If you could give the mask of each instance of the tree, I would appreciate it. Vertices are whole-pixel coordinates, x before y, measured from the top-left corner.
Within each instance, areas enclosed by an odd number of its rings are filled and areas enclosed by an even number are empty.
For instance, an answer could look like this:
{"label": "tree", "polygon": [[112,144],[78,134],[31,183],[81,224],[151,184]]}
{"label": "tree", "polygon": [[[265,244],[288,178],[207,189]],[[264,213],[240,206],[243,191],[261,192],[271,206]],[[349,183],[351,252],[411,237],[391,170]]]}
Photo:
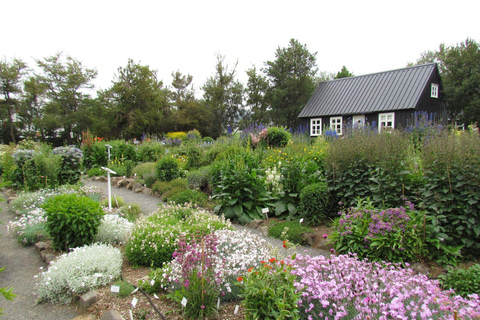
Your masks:
{"label": "tree", "polygon": [[341,70],[335,75],[334,79],[337,79],[350,77],[354,76],[354,74],[348,71],[348,70],[344,65]]}
{"label": "tree", "polygon": [[45,137],[45,133],[43,128],[41,125],[41,121],[43,113],[43,107],[46,103],[45,99],[46,85],[39,83],[37,77],[31,76],[24,83],[23,95],[19,110],[20,117],[24,126],[24,135],[26,136],[35,137],[38,130],[41,137]]}
{"label": "tree", "polygon": [[215,138],[219,137],[222,133],[226,131],[229,125],[232,129],[236,128],[239,119],[244,115],[243,96],[243,86],[239,81],[235,80],[236,66],[230,71],[228,66],[225,62],[225,57],[217,55],[216,74],[209,78],[202,88],[204,92],[203,98],[205,106],[211,113],[212,119],[209,132],[209,135]]}
{"label": "tree", "polygon": [[458,121],[466,124],[475,123],[480,124],[480,50],[479,43],[471,39],[467,39],[456,46],[447,47],[442,43],[437,51],[427,51],[421,54],[421,58],[417,60],[416,65],[431,62],[437,62],[443,83],[443,92],[449,116],[452,121]]}
{"label": "tree", "polygon": [[13,59],[10,63],[5,59],[0,62],[0,108],[2,115],[2,120],[6,117],[9,124],[10,138],[12,142],[16,143],[13,117],[16,112],[20,102],[20,97],[22,93],[22,79],[26,72],[27,65],[19,59]]}
{"label": "tree", "polygon": [[102,103],[106,109],[102,113],[109,117],[114,125],[113,131],[108,134],[117,137],[121,136],[126,139],[138,138],[143,134],[157,134],[168,131],[172,128],[171,123],[171,106],[169,102],[170,91],[163,87],[163,82],[157,79],[157,71],[151,70],[148,65],[144,66],[129,59],[126,67],[120,67],[111,88],[99,94]]}
{"label": "tree", "polygon": [[43,116],[39,123],[43,129],[55,137],[57,132],[60,132],[61,141],[71,144],[76,140],[80,139],[82,131],[86,129],[78,126],[84,114],[81,109],[88,108],[89,96],[86,92],[94,87],[91,82],[97,75],[96,69],[88,69],[83,67],[81,62],[69,56],[64,57],[62,53],[57,54],[40,60],[36,60],[37,65],[41,69],[41,73],[37,74],[36,79],[39,85],[45,88],[45,104],[43,107]]}
{"label": "tree", "polygon": [[274,61],[266,61],[264,70],[262,70],[268,81],[267,98],[271,107],[271,117],[274,123],[278,125],[285,125],[288,127],[295,127],[299,124],[298,115],[308,101],[316,87],[315,77],[318,70],[316,66],[316,53],[310,53],[305,45],[303,45],[297,40],[291,39],[287,48],[277,48]]}
{"label": "tree", "polygon": [[248,76],[248,81],[246,90],[247,94],[246,106],[250,109],[251,113],[250,120],[256,123],[262,123],[266,125],[270,123],[270,116],[268,112],[269,110],[267,101],[265,97],[265,93],[268,87],[268,83],[266,79],[259,72],[258,74],[255,66],[251,67],[253,68],[247,70],[246,72]]}

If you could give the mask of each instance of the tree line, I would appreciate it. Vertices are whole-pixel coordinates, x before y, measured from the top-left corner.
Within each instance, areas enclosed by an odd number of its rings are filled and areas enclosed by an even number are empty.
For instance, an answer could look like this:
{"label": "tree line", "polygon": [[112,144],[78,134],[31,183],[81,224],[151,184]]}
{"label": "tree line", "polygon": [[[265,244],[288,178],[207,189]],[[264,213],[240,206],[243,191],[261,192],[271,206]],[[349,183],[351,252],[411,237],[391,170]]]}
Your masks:
{"label": "tree line", "polygon": [[[254,66],[247,70],[248,80],[245,85],[237,80],[236,64],[229,65],[224,56],[218,55],[214,74],[200,87],[204,94],[197,99],[193,87],[193,76],[176,71],[172,73],[172,81],[168,86],[156,76],[158,71],[129,59],[126,66],[119,67],[109,88],[97,91],[93,98],[93,81],[97,75],[97,70],[88,68],[75,58],[58,53],[53,56],[35,60],[37,70],[32,70],[21,59],[0,60],[0,138],[3,143],[15,142],[20,138],[30,137],[60,145],[77,143],[81,138],[82,133],[88,130],[94,135],[110,139],[116,138],[133,139],[147,135],[160,136],[168,132],[198,129],[203,136],[218,137],[230,128],[234,130],[252,123],[260,123],[295,128],[299,123],[297,117],[320,81],[352,76],[345,66],[336,74],[321,72],[317,69],[316,54],[309,51],[306,45],[292,38],[286,47],[277,47],[273,61],[265,61],[261,69]],[[472,123],[480,119],[480,74],[479,70],[480,52],[477,42],[468,39],[457,46],[447,47],[442,44],[439,51],[423,53],[417,63],[435,61],[439,63],[444,83],[445,99],[453,116]],[[459,90],[458,79],[468,78],[467,84],[462,82]]]}

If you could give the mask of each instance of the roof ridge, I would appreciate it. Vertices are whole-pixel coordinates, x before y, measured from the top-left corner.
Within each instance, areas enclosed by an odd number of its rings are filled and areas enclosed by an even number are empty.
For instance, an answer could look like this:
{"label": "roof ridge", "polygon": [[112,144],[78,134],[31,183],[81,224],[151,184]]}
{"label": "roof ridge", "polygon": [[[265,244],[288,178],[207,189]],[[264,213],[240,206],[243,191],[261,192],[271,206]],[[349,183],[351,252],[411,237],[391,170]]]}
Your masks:
{"label": "roof ridge", "polygon": [[436,62],[429,62],[431,63],[420,64],[422,65],[417,65],[401,68],[384,71],[377,72],[361,75],[348,77],[337,79],[323,81],[320,83],[325,83],[329,82],[340,81],[350,80],[356,78],[366,77],[369,76],[382,74],[395,72],[400,71],[417,68],[430,66],[432,65],[436,65]]}

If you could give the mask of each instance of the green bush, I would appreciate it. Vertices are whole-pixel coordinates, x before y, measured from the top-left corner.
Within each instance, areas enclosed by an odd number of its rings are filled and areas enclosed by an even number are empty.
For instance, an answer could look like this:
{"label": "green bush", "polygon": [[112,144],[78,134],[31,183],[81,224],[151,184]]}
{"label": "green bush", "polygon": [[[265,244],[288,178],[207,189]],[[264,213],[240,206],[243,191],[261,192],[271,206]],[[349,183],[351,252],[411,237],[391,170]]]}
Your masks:
{"label": "green bush", "polygon": [[307,233],[311,233],[312,231],[309,227],[303,226],[297,221],[286,221],[284,222],[273,222],[269,225],[268,230],[268,236],[282,240],[287,240],[295,244],[304,245],[308,243],[303,239],[302,235]]}
{"label": "green bush", "polygon": [[208,198],[208,196],[204,193],[199,191],[188,189],[172,195],[170,196],[169,196],[168,200],[177,204],[192,203],[190,204],[195,205],[203,207],[207,204]]}
{"label": "green bush", "polygon": [[157,176],[155,172],[150,172],[152,173],[146,173],[143,178],[143,180],[145,183],[146,187],[151,188],[153,185],[157,180]]}
{"label": "green bush", "polygon": [[42,206],[45,212],[45,216],[47,219],[46,228],[53,240],[53,247],[57,250],[66,251],[70,248],[79,247],[93,242],[102,217],[104,213],[99,203],[86,196],[80,196],[76,194],[63,194],[48,199]]}
{"label": "green bush", "polygon": [[171,197],[172,197],[186,190],[184,187],[180,186],[175,186],[171,188],[169,188],[169,190],[165,192],[161,195],[160,199],[165,202],[170,201]]}
{"label": "green bush", "polygon": [[325,183],[315,183],[305,187],[300,194],[300,198],[298,212],[298,217],[303,218],[306,225],[313,226],[318,225],[324,222],[329,218],[333,216],[332,213],[329,198],[329,194],[328,189]]}
{"label": "green bush", "polygon": [[285,147],[287,144],[291,139],[291,133],[280,127],[269,127],[267,130],[267,142],[268,146],[275,147]]}
{"label": "green bush", "polygon": [[187,161],[186,168],[189,169],[194,169],[199,167],[200,163],[201,154],[198,146],[197,146],[193,144],[189,144],[187,148],[186,157],[187,155]]}
{"label": "green bush", "polygon": [[131,203],[133,204],[125,204],[118,209],[118,211],[119,215],[125,218],[129,221],[131,222],[135,222],[141,215],[143,211],[140,205],[135,203]]}
{"label": "green bush", "polygon": [[165,152],[165,150],[163,146],[159,143],[155,141],[144,141],[143,143],[138,146],[138,160],[145,163],[148,162],[155,162],[159,160]]}
{"label": "green bush", "polygon": [[43,152],[38,154],[34,156],[34,161],[37,173],[40,177],[40,184],[42,184],[44,188],[55,187],[60,184],[59,177],[60,173],[62,169],[62,157],[59,155],[53,155],[49,152],[47,153]]}
{"label": "green bush", "polygon": [[156,165],[156,169],[157,175],[160,181],[167,181],[167,182],[175,179],[179,177],[180,174],[178,162],[177,160],[171,157],[166,156],[159,160]]}
{"label": "green bush", "polygon": [[216,216],[204,211],[194,209],[189,206],[169,205],[165,205],[161,209],[149,216],[138,220],[134,226],[130,237],[125,246],[125,256],[135,265],[142,265],[152,267],[161,267],[163,263],[167,262],[172,260],[172,254],[176,250],[180,235],[182,234],[186,235],[187,240],[197,232],[201,232],[210,233],[216,230],[228,228],[231,229],[231,224],[223,218]]}
{"label": "green bush", "polygon": [[151,189],[157,192],[161,195],[166,192],[172,189],[173,188],[179,187],[183,189],[187,189],[188,188],[188,184],[186,180],[184,179],[180,179],[180,178],[168,182],[162,181],[158,181],[154,183]]}
{"label": "green bush", "polygon": [[84,168],[89,169],[96,167],[107,166],[108,159],[107,150],[104,142],[94,142],[91,144],[85,144],[81,147],[84,154],[83,161],[82,163]]}
{"label": "green bush", "polygon": [[136,165],[132,170],[132,174],[139,178],[144,179],[144,177],[146,174],[155,173],[156,169],[155,170],[156,163],[154,162],[147,162]]}
{"label": "green bush", "polygon": [[439,278],[440,283],[445,290],[452,289],[459,295],[466,298],[470,294],[480,294],[480,264],[477,263],[467,268],[449,269],[446,275],[440,275]]}
{"label": "green bush", "polygon": [[130,296],[135,289],[135,287],[131,284],[123,280],[118,280],[114,282],[114,285],[119,287],[119,290],[118,297],[123,298]]}
{"label": "green bush", "polygon": [[90,169],[87,172],[87,176],[89,177],[104,176],[106,172],[106,171],[100,168],[95,167]]}
{"label": "green bush", "polygon": [[211,175],[211,168],[209,167],[202,167],[197,170],[191,171],[187,174],[186,180],[187,178],[189,188],[196,190],[203,190],[201,191],[207,190],[209,186],[209,182]]}
{"label": "green bush", "polygon": [[[111,197],[111,204],[112,208],[118,208],[122,207],[125,203],[123,197],[119,196],[113,194]],[[108,197],[101,201],[101,206],[106,207],[108,207]]]}
{"label": "green bush", "polygon": [[59,181],[60,185],[67,184],[75,184],[80,180],[82,159],[83,157],[83,152],[79,149],[74,146],[69,146],[65,147],[58,147],[52,150],[54,155],[60,155],[62,160],[61,169],[59,173]]}

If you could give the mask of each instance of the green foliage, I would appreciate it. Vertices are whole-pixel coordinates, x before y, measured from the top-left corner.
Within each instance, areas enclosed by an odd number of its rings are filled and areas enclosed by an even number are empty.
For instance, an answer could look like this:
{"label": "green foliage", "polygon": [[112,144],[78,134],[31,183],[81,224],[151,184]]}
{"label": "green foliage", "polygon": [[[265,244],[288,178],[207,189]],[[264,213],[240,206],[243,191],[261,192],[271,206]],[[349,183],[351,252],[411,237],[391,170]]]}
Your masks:
{"label": "green foliage", "polygon": [[286,221],[280,222],[273,222],[269,225],[268,230],[268,236],[271,237],[282,240],[287,240],[295,244],[302,245],[308,245],[302,236],[302,235],[307,233],[311,233],[312,231],[309,227],[303,226],[297,221]]}
{"label": "green foliage", "polygon": [[84,155],[83,160],[83,168],[90,169],[96,167],[107,166],[108,158],[107,153],[107,149],[104,142],[94,142],[91,144],[83,144],[82,149]]}
{"label": "green foliage", "polygon": [[170,201],[171,197],[173,197],[181,193],[186,190],[184,187],[180,186],[176,186],[169,188],[169,190],[163,193],[160,198],[162,201],[166,202]]}
{"label": "green foliage", "polygon": [[[11,301],[17,296],[12,292],[13,290],[13,288],[9,287],[0,287],[0,295],[2,295],[6,300]],[[5,269],[5,267],[1,268],[0,269],[0,273],[4,271]],[[0,317],[3,313],[2,314],[3,309],[1,308],[0,308]]]}
{"label": "green foliage", "polygon": [[453,289],[456,294],[466,297],[471,294],[480,294],[480,264],[476,263],[467,268],[449,269],[446,275],[440,275],[439,278],[440,283],[445,290],[449,289]]}
{"label": "green foliage", "polygon": [[152,187],[152,191],[156,191],[157,192],[161,195],[174,188],[179,188],[183,190],[187,189],[188,187],[188,182],[184,179],[180,179],[180,178],[168,182],[164,181],[158,181],[154,183]]}
{"label": "green foliage", "polygon": [[199,148],[197,146],[190,143],[187,148],[186,157],[187,155],[187,166],[186,164],[187,169],[194,169],[199,167],[201,155]]}
{"label": "green foliage", "polygon": [[269,127],[267,131],[267,144],[272,147],[285,147],[287,144],[291,139],[291,133],[285,130],[285,128],[277,127]]}
{"label": "green foliage", "polygon": [[451,133],[445,132],[424,145],[423,150],[424,182],[421,190],[422,207],[435,215],[439,222],[439,226],[444,228],[449,237],[446,242],[450,245],[459,246],[463,245],[462,255],[466,257],[477,257],[480,249],[480,140],[477,133],[464,132],[458,133]]}
{"label": "green foliage", "polygon": [[243,299],[242,304],[245,309],[245,319],[251,320],[258,319],[276,319],[300,319],[299,310],[297,305],[300,299],[302,291],[294,287],[296,276],[291,273],[292,267],[288,266],[282,261],[277,261],[273,258],[267,262],[263,262],[262,265],[250,271],[244,278],[240,277],[238,279],[241,283],[243,287],[243,292],[241,295]]}
{"label": "green foliage", "polygon": [[354,74],[349,71],[348,70],[344,65],[341,70],[335,75],[334,79],[338,79],[350,77],[354,76]]}
{"label": "green foliage", "polygon": [[244,224],[248,223],[254,219],[263,219],[262,209],[269,206],[274,206],[270,202],[272,198],[264,183],[264,179],[262,170],[259,166],[258,162],[252,154],[247,152],[245,152],[231,156],[228,161],[219,164],[218,168],[213,170],[217,172],[212,175],[212,184],[214,187],[213,197],[222,202],[215,208],[215,212],[219,214],[224,214],[227,219],[232,219]]}
{"label": "green foliage", "polygon": [[208,197],[204,192],[188,189],[175,194],[168,197],[168,201],[170,201],[178,204],[191,203],[196,206],[205,207],[207,203],[208,199]]}
{"label": "green foliage", "polygon": [[46,238],[48,239],[49,237],[48,231],[46,230],[45,223],[41,223],[37,224],[27,225],[23,231],[23,232],[17,239],[18,242],[23,246],[29,246],[34,245],[37,241],[37,235],[41,234],[42,235]]}
{"label": "green foliage", "polygon": [[158,211],[147,217],[138,220],[135,224],[130,237],[125,246],[125,256],[135,265],[141,265],[153,267],[161,267],[163,263],[167,262],[172,260],[172,254],[176,250],[180,235],[183,234],[187,236],[187,241],[197,232],[211,233],[212,231],[231,227],[230,223],[221,218],[201,210],[192,209],[190,206],[169,205],[165,205]]}
{"label": "green foliage", "polygon": [[83,157],[83,152],[79,149],[74,146],[68,146],[66,147],[58,147],[53,150],[53,155],[61,155],[61,168],[59,174],[59,181],[60,185],[67,184],[75,184],[80,180],[82,159]]}
{"label": "green foliage", "polygon": [[140,205],[136,203],[132,203],[130,204],[125,204],[121,206],[118,210],[118,214],[126,219],[131,222],[135,222],[141,215],[142,213],[142,209]]}
{"label": "green foliage", "polygon": [[315,183],[305,187],[300,194],[300,201],[298,211],[298,217],[304,219],[306,225],[314,226],[320,224],[324,222],[329,218],[333,216],[332,206],[330,205],[329,194],[328,189],[325,183]]}
{"label": "green foliage", "polygon": [[[123,198],[123,197],[112,194],[111,197],[111,204],[112,208],[119,208],[123,206],[124,206],[125,202]],[[103,199],[101,203],[101,206],[106,207],[108,207],[108,197],[104,199]]]}
{"label": "green foliage", "polygon": [[209,167],[202,167],[197,170],[191,171],[189,171],[186,177],[186,178],[188,182],[188,187],[195,190],[200,190],[204,191],[208,189],[209,185],[209,181],[211,177],[211,167],[207,166]]}
{"label": "green foliage", "polygon": [[121,298],[125,298],[131,295],[131,294],[135,289],[135,287],[131,284],[123,280],[118,280],[114,282],[114,285],[119,287],[119,289],[118,296]]}
{"label": "green foliage", "polygon": [[155,170],[156,163],[154,162],[146,162],[136,165],[132,170],[132,174],[136,176],[136,177],[140,177],[143,180],[146,174],[155,173],[156,168]]}
{"label": "green foliage", "polygon": [[79,247],[93,242],[103,213],[99,203],[86,196],[80,196],[76,194],[63,194],[48,199],[42,206],[45,212],[45,216],[47,219],[46,228],[53,240],[53,247],[57,250],[66,251],[70,248]]}
{"label": "green foliage", "polygon": [[137,152],[138,156],[138,160],[141,162],[157,162],[162,156],[165,152],[164,146],[163,146],[159,143],[155,141],[144,141],[143,143],[138,146],[138,150]]}
{"label": "green foliage", "polygon": [[167,182],[175,179],[179,177],[180,174],[179,169],[178,161],[175,159],[171,157],[165,156],[157,162],[156,167],[156,172],[158,177],[160,181],[165,181]]}
{"label": "green foliage", "polygon": [[34,162],[37,174],[40,176],[39,179],[44,188],[55,187],[60,184],[60,173],[62,170],[62,159],[61,155],[50,154],[45,152],[41,152],[34,156]]}
{"label": "green foliage", "polygon": [[106,172],[106,171],[100,168],[96,167],[92,168],[87,171],[87,176],[89,177],[104,176]]}

